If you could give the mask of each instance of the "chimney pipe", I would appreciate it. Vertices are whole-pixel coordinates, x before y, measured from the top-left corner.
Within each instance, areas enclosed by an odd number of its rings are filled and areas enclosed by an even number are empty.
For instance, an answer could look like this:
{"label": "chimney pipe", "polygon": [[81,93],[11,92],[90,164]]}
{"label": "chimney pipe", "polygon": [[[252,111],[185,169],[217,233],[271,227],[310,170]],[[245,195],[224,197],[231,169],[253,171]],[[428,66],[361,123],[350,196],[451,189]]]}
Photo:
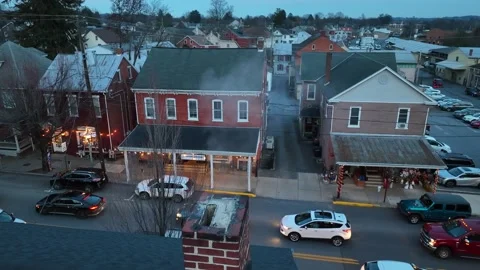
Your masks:
{"label": "chimney pipe", "polygon": [[473,49],[470,49],[469,52],[469,56],[472,56],[473,54]]}
{"label": "chimney pipe", "polygon": [[331,77],[332,59],[332,53],[330,52],[329,51],[326,55],[325,72],[325,83],[330,83]]}

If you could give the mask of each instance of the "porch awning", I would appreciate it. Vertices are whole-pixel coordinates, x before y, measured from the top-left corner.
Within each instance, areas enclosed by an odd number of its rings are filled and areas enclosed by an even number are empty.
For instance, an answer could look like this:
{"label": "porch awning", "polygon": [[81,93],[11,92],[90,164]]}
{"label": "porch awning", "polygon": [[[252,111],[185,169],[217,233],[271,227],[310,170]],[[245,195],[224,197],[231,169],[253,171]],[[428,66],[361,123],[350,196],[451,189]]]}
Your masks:
{"label": "porch awning", "polygon": [[372,136],[366,135],[332,135],[331,138],[336,161],[337,165],[354,166],[379,167],[404,168],[431,169],[445,169],[447,167],[422,136],[397,136],[387,135],[383,136],[379,135]]}
{"label": "porch awning", "polygon": [[237,128],[215,127],[181,126],[153,125],[138,125],[117,148],[122,151],[149,152],[161,151],[168,153],[174,152],[178,153],[201,154],[222,155],[251,156],[255,156],[260,142],[260,128]]}
{"label": "porch awning", "polygon": [[465,65],[459,62],[447,60],[444,61],[443,61],[436,63],[437,66],[441,66],[449,69],[456,70],[466,70],[467,68]]}

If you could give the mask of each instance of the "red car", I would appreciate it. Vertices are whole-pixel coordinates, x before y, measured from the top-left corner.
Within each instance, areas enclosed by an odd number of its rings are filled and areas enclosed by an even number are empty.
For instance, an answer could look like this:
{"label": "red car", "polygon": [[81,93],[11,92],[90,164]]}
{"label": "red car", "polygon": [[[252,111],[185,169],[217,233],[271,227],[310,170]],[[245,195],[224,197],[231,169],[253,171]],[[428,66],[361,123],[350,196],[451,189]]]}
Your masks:
{"label": "red car", "polygon": [[472,121],[470,124],[472,128],[476,128],[476,129],[480,128],[480,120],[474,120],[476,121]]}
{"label": "red car", "polygon": [[436,89],[438,88],[442,88],[443,86],[443,81],[441,79],[435,78],[434,80],[433,78],[432,87]]}

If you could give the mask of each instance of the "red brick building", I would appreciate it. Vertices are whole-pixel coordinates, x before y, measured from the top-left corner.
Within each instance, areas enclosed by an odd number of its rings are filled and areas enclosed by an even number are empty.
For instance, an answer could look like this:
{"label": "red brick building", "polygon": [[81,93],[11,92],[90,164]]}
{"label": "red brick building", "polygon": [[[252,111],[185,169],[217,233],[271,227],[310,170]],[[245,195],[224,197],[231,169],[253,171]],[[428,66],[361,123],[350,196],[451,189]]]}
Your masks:
{"label": "red brick building", "polygon": [[248,27],[241,30],[235,30],[229,29],[222,34],[224,35],[223,39],[228,40],[232,40],[236,41],[240,48],[253,48],[257,47],[258,40],[264,40],[270,36],[270,35],[267,29],[263,27]]}
{"label": "red brick building", "polygon": [[426,33],[426,42],[433,44],[435,44],[442,45],[445,38],[447,38],[451,37],[455,35],[455,32],[453,31],[449,31],[436,28],[435,28],[433,29],[432,29]]}
{"label": "red brick building", "polygon": [[[40,87],[44,92],[45,103],[47,104],[47,114],[53,116],[66,110],[66,117],[68,118],[63,127],[57,129],[52,142],[54,152],[66,152],[70,154],[87,155],[91,149],[93,153],[98,153],[98,141],[94,124],[94,117],[99,118],[100,134],[104,150],[116,150],[118,146],[135,126],[136,122],[134,99],[130,86],[138,75],[136,70],[122,55],[96,55],[92,52],[87,54],[87,60],[92,90],[92,97],[95,110],[91,112],[87,93],[85,79],[83,75],[83,67],[81,54],[58,55],[54,60],[40,81]],[[59,98],[59,92],[65,100]],[[63,109],[62,103],[67,105]]]}
{"label": "red brick building", "polygon": [[331,41],[329,37],[325,33],[321,33],[313,36],[309,38],[303,42],[297,45],[297,44],[293,45],[293,50],[295,61],[295,66],[301,66],[301,56],[303,52],[324,52],[322,53],[331,52],[344,52],[345,50],[337,44],[335,42]]}
{"label": "red brick building", "polygon": [[[178,135],[174,141],[163,142],[162,150],[169,155],[175,169],[177,162],[192,161],[210,162],[211,180],[211,188],[213,188],[213,168],[218,166],[237,171],[247,171],[248,187],[250,192],[250,176],[256,169],[264,134],[266,114],[266,79],[267,69],[265,51],[254,49],[187,49],[153,48],[142,70],[132,89],[135,94],[137,120],[139,124],[121,145],[119,149],[126,152],[155,152],[152,145],[153,135],[160,127]],[[127,179],[129,179],[128,162],[126,157]]]}
{"label": "red brick building", "polygon": [[176,45],[179,48],[218,48],[218,46],[214,45],[210,42],[207,40],[205,36],[197,35],[190,35],[192,36],[187,36],[180,40]]}

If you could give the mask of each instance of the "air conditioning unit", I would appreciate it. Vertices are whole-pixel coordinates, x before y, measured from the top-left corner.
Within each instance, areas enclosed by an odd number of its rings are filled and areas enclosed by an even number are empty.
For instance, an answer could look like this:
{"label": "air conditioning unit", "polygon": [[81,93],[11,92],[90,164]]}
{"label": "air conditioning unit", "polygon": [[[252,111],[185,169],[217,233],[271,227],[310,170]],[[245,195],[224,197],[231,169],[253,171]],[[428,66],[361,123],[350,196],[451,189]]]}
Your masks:
{"label": "air conditioning unit", "polygon": [[266,139],[266,149],[268,149],[273,150],[274,148],[274,137],[272,136],[267,136]]}
{"label": "air conditioning unit", "polygon": [[407,128],[407,124],[403,123],[398,123],[397,126],[398,129],[406,129]]}

